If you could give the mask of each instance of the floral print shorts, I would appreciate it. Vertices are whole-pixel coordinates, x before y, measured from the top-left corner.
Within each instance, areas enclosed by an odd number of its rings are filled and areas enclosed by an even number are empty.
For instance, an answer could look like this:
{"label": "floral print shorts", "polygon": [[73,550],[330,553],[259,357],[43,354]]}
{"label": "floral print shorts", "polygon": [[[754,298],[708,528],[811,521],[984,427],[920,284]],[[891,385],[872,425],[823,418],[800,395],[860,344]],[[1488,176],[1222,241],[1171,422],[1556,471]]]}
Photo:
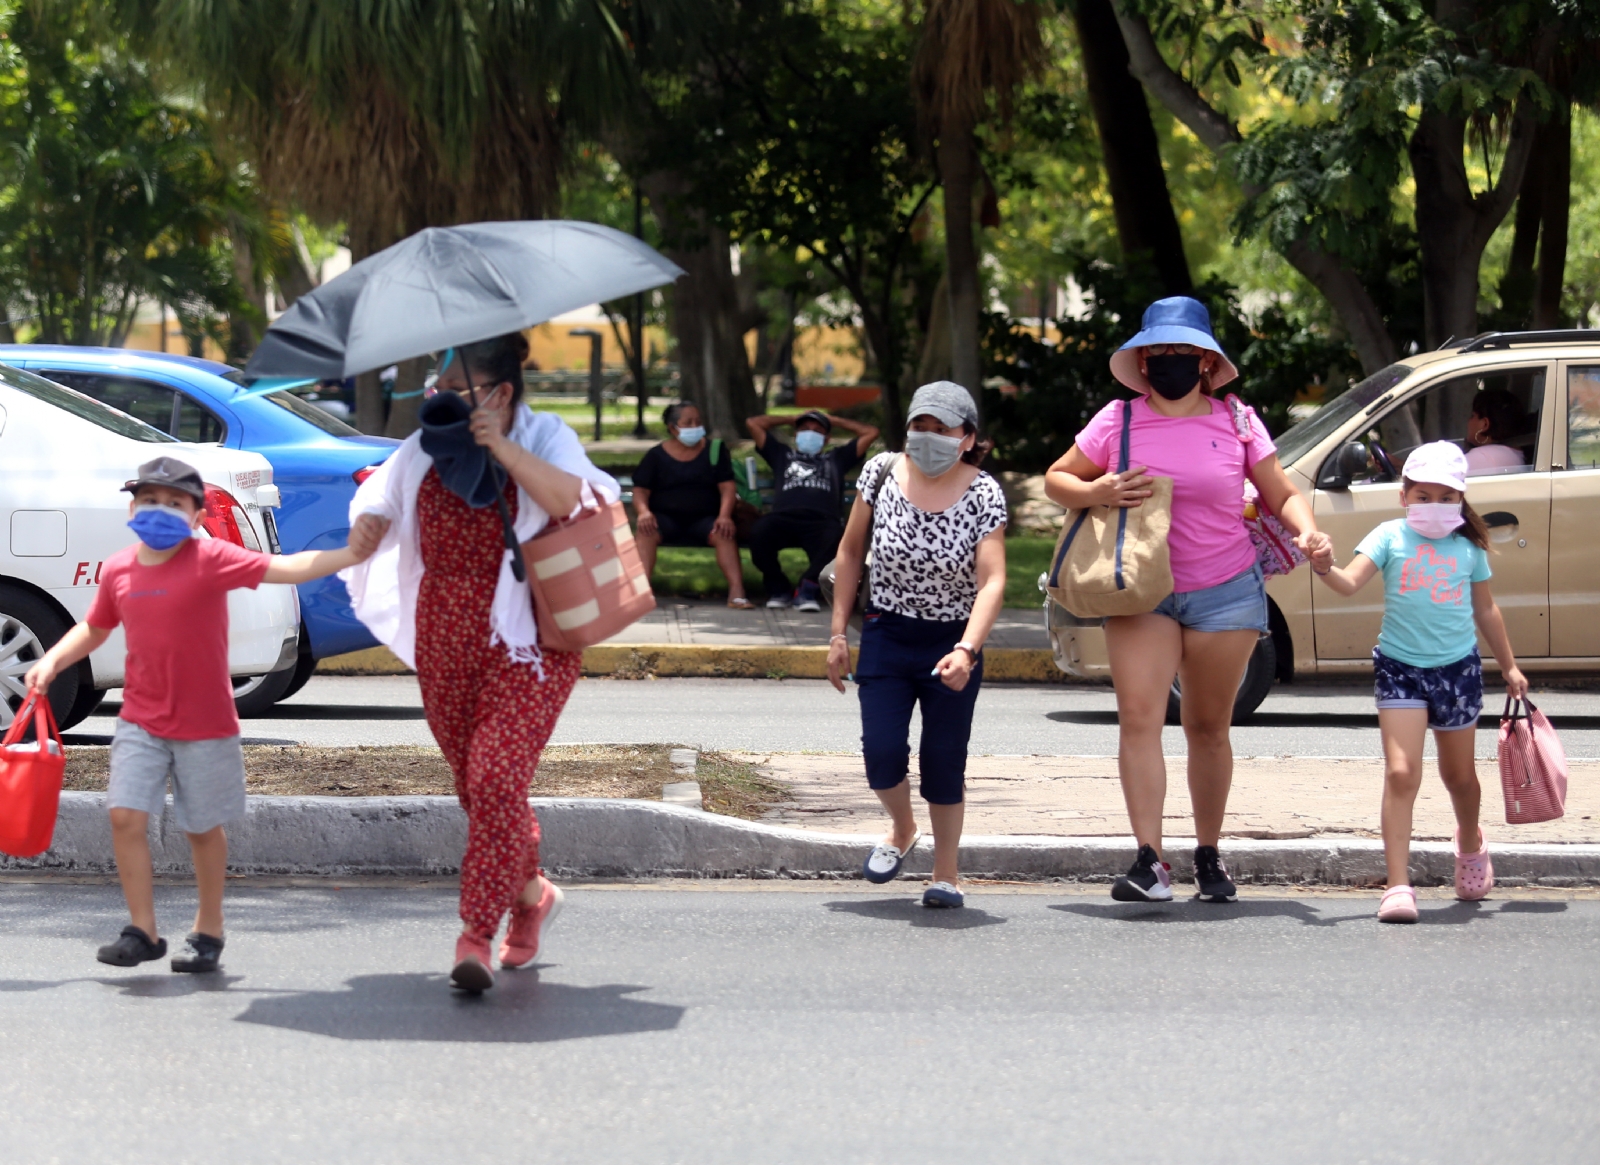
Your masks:
{"label": "floral print shorts", "polygon": [[1378,708],[1427,708],[1429,715],[1429,727],[1440,732],[1476,727],[1482,709],[1483,677],[1480,655],[1476,648],[1457,662],[1435,667],[1417,667],[1386,656],[1376,647],[1373,652],[1376,703]]}

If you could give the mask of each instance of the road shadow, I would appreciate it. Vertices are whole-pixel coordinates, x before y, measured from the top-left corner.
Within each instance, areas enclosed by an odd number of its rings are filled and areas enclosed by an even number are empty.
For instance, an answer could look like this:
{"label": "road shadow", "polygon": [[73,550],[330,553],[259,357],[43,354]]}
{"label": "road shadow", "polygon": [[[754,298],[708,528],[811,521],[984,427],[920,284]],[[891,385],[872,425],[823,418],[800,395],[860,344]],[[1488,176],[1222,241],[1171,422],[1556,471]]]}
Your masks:
{"label": "road shadow", "polygon": [[1111,902],[1099,904],[1079,903],[1050,904],[1049,909],[1101,921],[1160,924],[1181,923],[1222,923],[1264,918],[1291,918],[1306,926],[1329,927],[1369,916],[1365,914],[1357,915],[1325,916],[1307,904],[1290,900],[1251,900],[1228,903],[1201,902],[1190,899],[1174,901],[1168,904]]}
{"label": "road shadow", "polygon": [[923,907],[918,900],[901,898],[874,898],[862,900],[833,901],[825,904],[830,911],[883,921],[907,923],[914,927],[950,930],[966,930],[1002,924],[1008,920],[971,906],[953,909]]}
{"label": "road shadow", "polygon": [[[1376,713],[1310,712],[1276,712],[1259,710],[1234,722],[1235,727],[1278,728],[1344,728],[1377,730],[1380,722]],[[1119,723],[1115,710],[1062,710],[1045,713],[1045,718],[1055,722],[1087,725],[1114,726]],[[1560,730],[1587,730],[1600,729],[1600,716],[1549,715],[1552,726]],[[1480,730],[1498,732],[1500,720],[1498,714],[1484,713],[1477,724]]]}
{"label": "road shadow", "polygon": [[252,718],[252,722],[279,720],[401,721],[425,719],[425,710],[421,707],[371,705],[279,704],[262,715]]}
{"label": "road shadow", "polygon": [[243,981],[244,976],[221,973],[195,974],[170,973],[166,974],[141,974],[122,978],[100,977],[76,977],[58,980],[0,980],[0,992],[26,992],[48,990],[79,983],[94,983],[114,988],[123,996],[139,998],[173,998],[224,992]]}
{"label": "road shadow", "polygon": [[348,1040],[412,1040],[445,1042],[534,1043],[673,1030],[686,1012],[684,1007],[629,998],[648,987],[619,985],[589,987],[541,983],[537,971],[499,974],[495,987],[479,996],[452,991],[443,974],[398,973],[361,976],[348,980],[344,990],[295,992],[255,999],[236,1019],[243,1022]]}
{"label": "road shadow", "polygon": [[1082,711],[1064,710],[1046,713],[1045,718],[1054,722],[1090,725],[1105,725],[1116,726],[1118,722],[1118,715],[1115,710],[1093,711]]}
{"label": "road shadow", "polygon": [[1564,913],[1568,908],[1567,903],[1558,901],[1506,901],[1500,904],[1498,913],[1509,914],[1533,914],[1538,915]]}

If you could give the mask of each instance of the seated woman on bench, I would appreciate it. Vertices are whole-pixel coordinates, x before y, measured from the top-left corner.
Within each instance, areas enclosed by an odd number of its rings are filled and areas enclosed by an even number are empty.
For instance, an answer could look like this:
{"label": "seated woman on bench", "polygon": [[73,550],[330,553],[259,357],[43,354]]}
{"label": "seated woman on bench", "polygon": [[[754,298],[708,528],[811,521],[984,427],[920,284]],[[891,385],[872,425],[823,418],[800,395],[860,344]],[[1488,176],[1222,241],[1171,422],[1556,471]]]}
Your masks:
{"label": "seated woman on bench", "polygon": [[711,458],[709,440],[697,405],[681,400],[667,407],[663,416],[670,438],[647,451],[633,477],[633,504],[637,520],[636,542],[647,574],[653,573],[658,546],[711,546],[729,586],[729,608],[754,609],[746,595],[732,512],[737,497],[731,457],[725,444],[714,464]]}

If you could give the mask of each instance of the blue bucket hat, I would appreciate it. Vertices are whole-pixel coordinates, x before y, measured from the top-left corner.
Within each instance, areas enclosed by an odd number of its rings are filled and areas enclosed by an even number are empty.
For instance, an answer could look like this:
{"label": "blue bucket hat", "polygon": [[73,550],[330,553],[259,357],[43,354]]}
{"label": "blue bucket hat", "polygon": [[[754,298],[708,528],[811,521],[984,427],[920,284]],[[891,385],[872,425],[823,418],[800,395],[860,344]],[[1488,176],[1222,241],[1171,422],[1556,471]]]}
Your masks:
{"label": "blue bucket hat", "polygon": [[1215,353],[1222,359],[1209,385],[1213,390],[1238,378],[1238,369],[1223,351],[1213,335],[1209,312],[1203,304],[1191,297],[1175,296],[1154,301],[1144,312],[1141,330],[1110,358],[1110,368],[1117,381],[1138,392],[1147,394],[1153,389],[1138,367],[1138,350],[1150,345],[1187,344]]}

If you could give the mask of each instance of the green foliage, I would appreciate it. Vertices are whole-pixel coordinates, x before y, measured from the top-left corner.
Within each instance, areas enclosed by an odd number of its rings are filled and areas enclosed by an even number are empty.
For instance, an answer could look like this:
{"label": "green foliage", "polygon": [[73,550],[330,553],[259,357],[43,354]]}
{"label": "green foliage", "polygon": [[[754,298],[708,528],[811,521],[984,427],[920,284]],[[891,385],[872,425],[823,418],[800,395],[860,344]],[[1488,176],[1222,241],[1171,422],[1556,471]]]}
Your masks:
{"label": "green foliage", "polygon": [[23,7],[0,14],[5,36],[0,45],[0,291],[15,316],[30,317],[40,342],[120,344],[141,298],[167,302],[196,333],[239,303],[224,231],[245,200],[238,177],[216,161],[205,121],[198,112],[162,97],[144,67],[110,45],[82,44],[72,29]]}
{"label": "green foliage", "polygon": [[[1077,433],[1106,402],[1132,395],[1112,378],[1108,364],[1111,355],[1137,331],[1145,307],[1160,295],[1159,285],[1148,273],[1089,261],[1078,268],[1074,278],[1085,295],[1086,311],[1078,317],[1055,320],[1061,340],[1047,344],[998,313],[989,317],[985,343],[988,373],[1018,387],[1014,395],[991,388],[985,392],[985,420],[996,445],[997,465],[1039,473],[1070,447]],[[1241,309],[1235,291],[1216,279],[1198,286],[1194,295],[1209,307],[1217,340],[1240,370],[1240,378],[1226,388],[1256,408],[1272,434],[1289,426],[1289,406],[1310,387],[1323,383],[1341,384],[1358,366],[1349,348],[1292,319],[1279,304],[1269,304],[1250,322]]]}

